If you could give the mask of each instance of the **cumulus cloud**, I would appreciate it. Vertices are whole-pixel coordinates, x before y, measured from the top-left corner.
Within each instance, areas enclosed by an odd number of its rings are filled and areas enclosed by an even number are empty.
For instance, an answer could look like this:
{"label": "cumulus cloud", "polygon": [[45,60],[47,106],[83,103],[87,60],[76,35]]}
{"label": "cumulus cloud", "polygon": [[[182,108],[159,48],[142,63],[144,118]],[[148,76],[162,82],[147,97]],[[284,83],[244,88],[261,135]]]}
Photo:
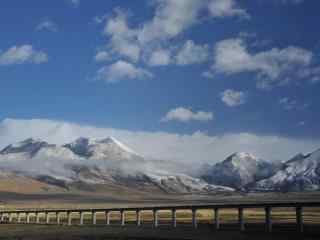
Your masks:
{"label": "cumulus cloud", "polygon": [[177,54],[176,59],[176,61],[178,65],[182,65],[195,64],[204,62],[208,59],[209,53],[209,46],[207,45],[197,45],[191,40],[189,40],[185,42],[185,43],[182,47]]}
{"label": "cumulus cloud", "polygon": [[199,17],[200,11],[205,5],[205,1],[189,0],[178,1],[174,0],[156,0],[156,6],[155,13],[151,21],[145,23],[143,27],[139,33],[139,40],[144,43],[155,40],[160,40],[172,38],[178,35],[197,22]]}
{"label": "cumulus cloud", "polygon": [[97,74],[97,78],[101,80],[104,80],[111,83],[117,82],[122,80],[139,79],[150,78],[154,75],[148,71],[141,68],[139,68],[130,63],[125,61],[120,60],[110,65],[105,66],[100,69]]}
{"label": "cumulus cloud", "polygon": [[161,120],[162,122],[175,121],[183,122],[198,121],[206,121],[213,120],[214,116],[215,115],[211,112],[200,111],[196,112],[195,112],[187,108],[182,107],[178,107],[169,111]]}
{"label": "cumulus cloud", "polygon": [[218,42],[215,47],[214,56],[214,64],[212,68],[214,72],[229,74],[234,74],[246,72],[256,73],[258,80],[257,86],[262,89],[269,89],[275,86],[283,85],[295,80],[312,76],[314,69],[312,65],[313,53],[305,49],[299,47],[291,46],[282,49],[276,48],[255,53],[249,51],[246,44],[243,39],[239,38],[228,39]]}
{"label": "cumulus cloud", "polygon": [[250,16],[245,9],[240,8],[236,2],[235,0],[211,0],[209,4],[209,9],[212,16],[217,17],[231,17],[236,16],[244,18],[250,18]]}
{"label": "cumulus cloud", "polygon": [[140,41],[145,42],[156,40],[160,40],[169,39],[177,36],[184,31],[194,25],[200,22],[204,12],[209,11],[211,16],[211,17],[218,18],[234,16],[248,16],[247,12],[237,6],[235,0],[206,0],[202,1],[194,0],[157,0],[155,13],[151,21],[145,23],[139,34]]}
{"label": "cumulus cloud", "polygon": [[[145,21],[138,25],[129,24],[130,14],[126,11],[119,8],[114,9],[114,13],[111,17],[101,16],[94,19],[95,23],[102,23],[106,18],[106,24],[103,33],[109,37],[108,45],[112,52],[122,57],[126,57],[135,62],[140,60],[143,55],[143,60],[153,58],[151,54],[159,48],[169,45],[168,41],[174,39],[193,26],[208,18],[221,18],[235,16],[242,16],[247,15],[246,11],[238,7],[235,0],[206,0],[202,1],[194,0],[155,0],[152,5],[154,8],[154,13],[151,19]],[[204,60],[207,56],[206,54],[207,46],[197,46],[192,42],[188,41],[178,58],[179,64],[184,65],[184,62],[197,63]],[[181,61],[182,54],[186,54],[189,60]],[[189,55],[195,53],[199,57],[199,61]]]}
{"label": "cumulus cloud", "polygon": [[154,66],[162,66],[170,64],[171,57],[170,52],[171,51],[163,49],[159,49],[157,50],[152,52],[152,53],[149,60],[149,65]]}
{"label": "cumulus cloud", "polygon": [[58,27],[57,24],[50,20],[45,20],[43,21],[36,26],[36,31],[47,31],[56,32],[58,31]]}
{"label": "cumulus cloud", "polygon": [[178,134],[163,132],[132,131],[128,130],[109,128],[100,128],[64,122],[40,119],[24,120],[6,119],[0,122],[0,147],[31,137],[40,138],[51,143],[61,144],[70,142],[81,136],[93,137],[101,139],[111,135],[139,153],[147,157],[168,160],[176,160],[182,162],[199,164],[205,162],[214,163],[224,159],[233,152],[242,151],[247,151],[267,160],[287,160],[299,152],[308,153],[320,147],[320,140],[297,139],[289,138],[273,135],[267,136],[250,133],[233,133],[221,135],[211,136],[201,132],[196,132],[192,134]]}
{"label": "cumulus cloud", "polygon": [[0,53],[0,65],[10,65],[19,64],[30,63],[39,64],[44,63],[48,61],[48,57],[46,53],[42,51],[35,50],[32,45],[23,45],[19,46],[14,46],[2,53]]}
{"label": "cumulus cloud", "polygon": [[233,89],[228,89],[221,93],[221,99],[227,106],[232,107],[238,106],[244,104],[246,101],[246,95],[244,92],[240,91],[232,90]]}
{"label": "cumulus cloud", "polygon": [[96,62],[102,62],[110,60],[111,58],[110,54],[106,51],[101,51],[97,52],[97,53],[94,58]]}
{"label": "cumulus cloud", "polygon": [[133,29],[129,27],[127,21],[128,17],[128,13],[123,11],[120,9],[114,9],[114,16],[108,19],[106,25],[104,29],[104,34],[110,37],[110,41],[109,46],[113,52],[126,57],[135,62],[139,60],[141,51],[139,43],[137,41],[137,30]]}

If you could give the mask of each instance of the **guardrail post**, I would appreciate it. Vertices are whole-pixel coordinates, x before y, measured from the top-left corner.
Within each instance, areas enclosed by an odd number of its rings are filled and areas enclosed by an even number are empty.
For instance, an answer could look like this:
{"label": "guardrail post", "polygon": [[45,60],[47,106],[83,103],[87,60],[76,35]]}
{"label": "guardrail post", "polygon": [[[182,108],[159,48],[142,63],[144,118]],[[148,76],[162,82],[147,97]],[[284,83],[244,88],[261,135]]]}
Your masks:
{"label": "guardrail post", "polygon": [[153,211],[153,216],[154,220],[153,218],[153,224],[156,229],[158,226],[158,212],[155,208]]}
{"label": "guardrail post", "polygon": [[265,207],[265,218],[266,228],[267,232],[272,232],[272,226],[271,211],[272,211],[271,207]]}
{"label": "guardrail post", "polygon": [[238,218],[240,231],[244,231],[245,229],[244,216],[244,212],[243,208],[239,208],[238,211]]}
{"label": "guardrail post", "polygon": [[40,212],[36,212],[36,224],[40,224]]}
{"label": "guardrail post", "polygon": [[110,225],[110,216],[111,212],[110,211],[106,211],[105,215],[106,213],[106,225]]}
{"label": "guardrail post", "polygon": [[219,213],[219,209],[217,208],[214,209],[214,213],[215,217],[214,215],[215,223],[215,229],[218,230],[220,229],[220,224]]}
{"label": "guardrail post", "polygon": [[72,224],[72,216],[71,212],[67,212],[68,224],[70,227]]}
{"label": "guardrail post", "polygon": [[303,208],[299,206],[300,207],[296,207],[296,217],[297,231],[301,233],[303,232]]}
{"label": "guardrail post", "polygon": [[98,214],[94,211],[92,211],[92,224],[95,225],[96,225],[96,221],[97,219],[96,214]]}
{"label": "guardrail post", "polygon": [[125,212],[126,211],[122,210],[121,209],[120,214],[121,226],[125,226]]}
{"label": "guardrail post", "polygon": [[46,214],[46,224],[49,224],[50,222],[50,214],[48,211]]}
{"label": "guardrail post", "polygon": [[175,229],[177,226],[176,213],[176,209],[172,209],[172,225]]}
{"label": "guardrail post", "polygon": [[61,223],[60,212],[57,212],[56,215],[57,221],[57,225],[60,225]]}
{"label": "guardrail post", "polygon": [[13,213],[9,213],[9,223],[12,223],[13,221]]}
{"label": "guardrail post", "polygon": [[21,223],[21,213],[17,213],[18,215],[18,223]]}
{"label": "guardrail post", "polygon": [[83,225],[84,223],[84,212],[80,211],[80,225]]}
{"label": "guardrail post", "polygon": [[196,209],[192,209],[192,224],[193,228],[197,228],[197,220],[196,216],[197,210]]}
{"label": "guardrail post", "polygon": [[26,223],[29,224],[30,222],[30,214],[32,213],[26,213]]}
{"label": "guardrail post", "polygon": [[140,210],[136,210],[136,222],[137,226],[141,226],[141,211]]}

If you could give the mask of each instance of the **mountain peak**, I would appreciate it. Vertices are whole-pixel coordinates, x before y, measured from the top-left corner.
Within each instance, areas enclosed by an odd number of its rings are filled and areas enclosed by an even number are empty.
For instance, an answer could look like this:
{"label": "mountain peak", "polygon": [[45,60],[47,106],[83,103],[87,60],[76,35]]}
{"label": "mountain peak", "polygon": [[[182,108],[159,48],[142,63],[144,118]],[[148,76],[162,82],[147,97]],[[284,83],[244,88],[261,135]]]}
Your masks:
{"label": "mountain peak", "polygon": [[241,167],[241,165],[246,164],[252,163],[256,163],[260,160],[257,157],[250,153],[246,152],[237,152],[231,155],[223,162],[221,163],[230,164],[230,163],[235,167]]}
{"label": "mountain peak", "polygon": [[93,143],[95,143],[95,139],[83,137],[80,137],[78,138],[73,142],[69,144],[85,145],[95,144]]}
{"label": "mountain peak", "polygon": [[50,145],[46,142],[40,139],[29,138],[14,144],[11,144],[4,148],[0,153],[1,154],[21,153],[27,153],[31,155],[35,154],[38,151],[43,147],[46,147]]}
{"label": "mountain peak", "polygon": [[256,190],[263,191],[274,191],[278,190],[285,191],[289,191],[320,190],[320,149],[317,150],[307,155],[299,154],[292,158],[283,165],[281,169],[272,176],[270,178],[264,179],[256,183]]}
{"label": "mountain peak", "polygon": [[108,137],[104,139],[103,139],[97,142],[102,143],[111,144],[115,144],[119,147],[123,149],[123,150],[132,154],[139,155],[138,153],[137,153],[133,150],[115,138],[113,137]]}
{"label": "mountain peak", "polygon": [[218,185],[222,185],[227,186],[238,189],[241,189],[247,185],[259,179],[271,176],[274,172],[273,165],[265,161],[261,160],[252,154],[245,152],[236,152],[223,161],[218,163],[211,167],[204,177],[211,183]]}
{"label": "mountain peak", "polygon": [[245,152],[237,152],[233,154],[230,156],[239,158],[244,159],[248,158],[253,159],[259,159],[251,153]]}
{"label": "mountain peak", "polygon": [[90,158],[101,159],[119,159],[123,158],[127,159],[136,156],[140,156],[128,147],[113,137],[108,137],[104,139],[100,140],[93,139],[89,138],[84,138],[82,137],[77,139],[73,142],[69,144],[63,145],[73,151],[76,154]]}

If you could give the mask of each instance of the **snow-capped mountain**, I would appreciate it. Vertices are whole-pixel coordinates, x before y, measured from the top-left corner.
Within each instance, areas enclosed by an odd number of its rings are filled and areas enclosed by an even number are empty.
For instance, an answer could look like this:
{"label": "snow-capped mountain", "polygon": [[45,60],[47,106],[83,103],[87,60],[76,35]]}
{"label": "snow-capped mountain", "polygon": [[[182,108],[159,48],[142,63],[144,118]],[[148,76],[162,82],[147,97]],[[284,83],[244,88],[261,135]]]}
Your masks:
{"label": "snow-capped mountain", "polygon": [[120,188],[126,188],[142,190],[150,189],[168,193],[206,193],[231,192],[235,189],[243,191],[285,191],[320,190],[320,149],[308,155],[298,154],[287,162],[276,164],[265,161],[249,153],[242,152],[234,153],[223,161],[214,165],[205,164],[200,175],[195,167],[180,164],[170,161],[148,159],[137,153],[113,137],[109,137],[101,140],[86,138],[79,138],[72,142],[62,145],[51,144],[42,140],[30,138],[18,143],[9,145],[0,152],[0,172],[4,177],[0,178],[1,184],[11,178],[24,179],[26,186],[36,185],[35,189],[45,188],[50,189],[67,189],[71,186],[89,186],[92,192],[98,185],[111,186],[115,189]]}
{"label": "snow-capped mountain", "polygon": [[70,172],[65,166],[68,164],[75,164],[82,159],[70,150],[61,146],[58,146],[54,144],[50,144],[42,140],[30,138],[15,144],[12,144],[4,148],[0,153],[0,168],[10,171],[17,171],[26,173],[29,176],[44,175],[48,175],[56,177],[60,179],[69,180]]}
{"label": "snow-capped mountain", "polygon": [[128,147],[119,141],[112,137],[101,140],[92,139],[88,138],[79,138],[73,142],[65,145],[64,146],[72,151],[76,154],[90,159],[121,160],[125,160],[136,158],[143,158]]}
{"label": "snow-capped mountain", "polygon": [[222,162],[218,163],[213,166],[208,168],[203,175],[203,178],[209,183],[221,185],[230,187],[238,189],[242,189],[247,185],[261,179],[271,176],[275,170],[274,166],[270,163],[260,159],[256,157],[252,154],[243,152],[239,152],[233,154],[226,159]]}
{"label": "snow-capped mountain", "polygon": [[60,186],[66,186],[73,183],[96,184],[111,184],[117,186],[132,186],[136,188],[141,188],[152,185],[162,191],[167,192],[189,193],[194,192],[201,192],[232,191],[232,189],[208,184],[202,180],[188,176],[181,172],[175,171],[180,168],[174,164],[165,161],[149,160],[146,159],[119,141],[114,138],[111,137],[101,140],[86,138],[81,138],[77,139],[73,142],[60,146],[48,143],[44,141],[32,139],[28,139],[19,143],[7,146],[0,153],[0,168],[10,171],[18,171],[28,177],[51,184],[57,184]]}
{"label": "snow-capped mountain", "polygon": [[6,147],[1,151],[0,150],[0,154],[4,155],[5,154],[27,154],[31,156],[32,156],[37,153],[37,151],[41,149],[42,147],[46,147],[50,145],[47,142],[37,139],[30,138],[15,144],[11,144]]}
{"label": "snow-capped mountain", "polygon": [[257,182],[254,188],[255,190],[266,191],[297,191],[316,190],[320,190],[320,149],[308,155],[299,154],[285,163],[282,168],[269,178],[262,180]]}

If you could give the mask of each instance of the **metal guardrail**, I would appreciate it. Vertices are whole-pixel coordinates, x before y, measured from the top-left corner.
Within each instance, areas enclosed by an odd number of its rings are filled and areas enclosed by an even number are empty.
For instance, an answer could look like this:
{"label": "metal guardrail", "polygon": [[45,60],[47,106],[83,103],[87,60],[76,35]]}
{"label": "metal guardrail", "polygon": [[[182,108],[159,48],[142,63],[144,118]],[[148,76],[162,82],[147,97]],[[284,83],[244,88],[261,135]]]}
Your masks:
{"label": "metal guardrail", "polygon": [[[171,211],[171,223],[172,227],[177,227],[177,216],[176,214],[177,210],[190,210],[192,213],[192,226],[197,229],[198,223],[196,213],[199,210],[213,209],[214,213],[214,226],[216,230],[220,229],[219,209],[238,209],[238,220],[239,230],[244,231],[245,229],[245,224],[244,213],[245,209],[256,208],[263,208],[265,212],[265,227],[268,232],[272,232],[272,209],[277,208],[289,207],[290,208],[295,208],[296,216],[296,226],[298,232],[303,232],[303,208],[308,207],[320,207],[320,202],[268,202],[264,203],[220,204],[192,205],[157,206],[118,208],[94,208],[72,209],[28,209],[6,210],[0,211],[0,222],[35,224],[42,224],[40,216],[41,214],[45,214],[45,224],[54,223],[50,221],[50,214],[56,214],[56,219],[55,224],[61,224],[61,214],[64,213],[67,215],[67,225],[72,225],[72,213],[80,213],[79,225],[84,225],[84,217],[85,213],[91,213],[92,217],[92,225],[97,225],[97,213],[104,213],[106,218],[106,225],[110,225],[110,213],[115,212],[120,212],[120,221],[122,226],[126,225],[125,216],[126,212],[136,212],[136,225],[141,226],[141,215],[142,211],[152,211],[153,215],[153,226],[158,228],[159,222],[159,211]],[[31,214],[36,216],[36,221],[32,222],[30,218]],[[22,216],[25,216],[26,221],[22,223]],[[16,221],[12,221],[14,216],[16,216]]]}

